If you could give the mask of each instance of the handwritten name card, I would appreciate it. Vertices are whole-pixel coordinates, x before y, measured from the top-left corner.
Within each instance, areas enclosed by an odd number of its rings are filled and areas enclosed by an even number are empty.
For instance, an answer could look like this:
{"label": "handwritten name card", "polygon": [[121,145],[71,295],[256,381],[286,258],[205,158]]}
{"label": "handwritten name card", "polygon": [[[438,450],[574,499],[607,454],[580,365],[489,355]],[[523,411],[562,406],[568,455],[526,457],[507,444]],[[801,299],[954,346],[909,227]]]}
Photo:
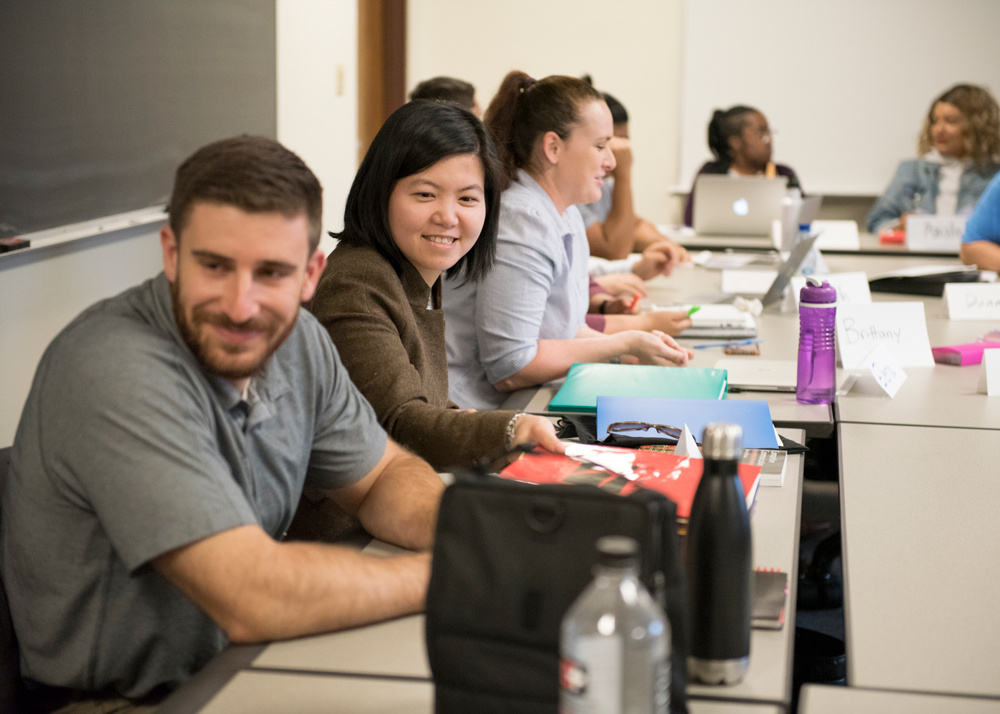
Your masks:
{"label": "handwritten name card", "polygon": [[865,360],[879,343],[884,343],[895,363],[902,367],[933,366],[934,362],[928,336],[923,302],[885,302],[878,303],[838,306],[836,320],[837,347],[844,369],[853,369],[864,365]]}
{"label": "handwritten name card", "polygon": [[906,224],[906,243],[909,250],[952,252],[958,254],[967,218],[966,216],[946,216],[913,214],[908,217]]}
{"label": "handwritten name card", "polygon": [[879,343],[865,360],[865,365],[878,385],[890,398],[894,397],[908,376],[894,361],[885,343]]}
{"label": "handwritten name card", "polygon": [[947,302],[949,319],[954,320],[995,320],[1000,319],[1000,283],[945,283],[945,298]]}

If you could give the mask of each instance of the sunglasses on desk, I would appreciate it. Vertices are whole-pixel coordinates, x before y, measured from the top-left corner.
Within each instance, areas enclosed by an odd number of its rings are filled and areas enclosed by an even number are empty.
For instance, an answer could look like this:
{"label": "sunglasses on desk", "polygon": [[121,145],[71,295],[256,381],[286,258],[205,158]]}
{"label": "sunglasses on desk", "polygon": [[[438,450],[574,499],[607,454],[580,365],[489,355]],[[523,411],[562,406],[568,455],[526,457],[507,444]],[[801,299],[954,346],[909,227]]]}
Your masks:
{"label": "sunglasses on desk", "polygon": [[609,424],[607,430],[609,434],[613,434],[634,431],[647,431],[650,429],[654,429],[661,434],[675,438],[679,438],[682,433],[682,429],[673,426],[658,424],[654,424],[638,421],[623,421]]}

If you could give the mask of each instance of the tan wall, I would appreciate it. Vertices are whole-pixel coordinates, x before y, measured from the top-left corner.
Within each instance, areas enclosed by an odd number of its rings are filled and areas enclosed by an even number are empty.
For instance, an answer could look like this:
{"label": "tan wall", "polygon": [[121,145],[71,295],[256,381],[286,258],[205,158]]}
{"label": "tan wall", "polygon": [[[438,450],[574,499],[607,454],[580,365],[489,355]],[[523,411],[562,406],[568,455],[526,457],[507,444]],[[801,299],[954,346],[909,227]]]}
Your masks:
{"label": "tan wall", "polygon": [[635,205],[639,214],[657,223],[678,223],[680,216],[667,190],[675,181],[678,161],[681,17],[681,0],[628,0],[614,4],[589,0],[561,3],[532,0],[507,0],[502,3],[461,0],[409,0],[407,90],[421,80],[438,75],[452,75],[473,83],[484,108],[507,71],[518,68],[538,78],[552,74],[593,75],[596,87],[617,97],[629,110],[634,156]]}

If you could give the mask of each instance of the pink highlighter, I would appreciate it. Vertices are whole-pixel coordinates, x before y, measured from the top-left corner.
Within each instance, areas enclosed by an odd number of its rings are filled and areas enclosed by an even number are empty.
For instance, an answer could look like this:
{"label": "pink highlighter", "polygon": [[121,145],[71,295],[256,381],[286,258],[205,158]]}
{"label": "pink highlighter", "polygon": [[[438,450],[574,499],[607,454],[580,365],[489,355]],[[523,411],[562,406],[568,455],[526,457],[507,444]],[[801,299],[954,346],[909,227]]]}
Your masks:
{"label": "pink highlighter", "polygon": [[982,363],[984,349],[1000,349],[1000,342],[984,341],[959,345],[931,348],[935,363],[958,366],[977,365]]}

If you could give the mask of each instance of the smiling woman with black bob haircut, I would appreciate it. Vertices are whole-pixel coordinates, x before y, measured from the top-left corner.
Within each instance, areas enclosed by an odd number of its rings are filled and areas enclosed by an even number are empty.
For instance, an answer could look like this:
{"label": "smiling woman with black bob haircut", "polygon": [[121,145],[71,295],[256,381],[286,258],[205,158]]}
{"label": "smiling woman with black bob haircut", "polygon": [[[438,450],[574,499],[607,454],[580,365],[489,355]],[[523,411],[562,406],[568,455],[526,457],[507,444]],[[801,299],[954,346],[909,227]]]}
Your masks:
{"label": "smiling woman with black bob haircut", "polygon": [[562,450],[549,420],[508,411],[480,412],[462,411],[449,401],[441,277],[445,272],[464,283],[478,281],[488,274],[494,264],[498,227],[501,174],[493,144],[482,123],[467,109],[442,102],[414,101],[395,111],[379,131],[361,164],[348,197],[339,245],[331,254],[309,308],[327,328],[354,383],[373,406],[381,424],[394,439],[439,469],[470,465],[485,457],[495,457],[512,446],[533,442],[554,450]]}

